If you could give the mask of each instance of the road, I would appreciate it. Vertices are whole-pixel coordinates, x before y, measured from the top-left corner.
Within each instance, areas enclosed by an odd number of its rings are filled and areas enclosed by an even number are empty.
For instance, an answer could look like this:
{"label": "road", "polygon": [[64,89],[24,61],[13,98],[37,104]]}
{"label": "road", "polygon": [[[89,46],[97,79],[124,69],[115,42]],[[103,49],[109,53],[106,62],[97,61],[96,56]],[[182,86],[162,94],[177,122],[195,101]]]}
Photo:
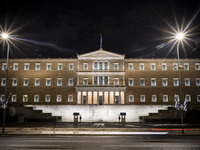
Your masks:
{"label": "road", "polygon": [[62,149],[73,150],[111,150],[132,150],[130,149],[138,150],[136,149],[149,150],[161,149],[170,150],[200,150],[200,136],[184,136],[178,135],[180,136],[164,135],[156,135],[152,136],[148,135],[126,136],[49,136],[33,136],[29,135],[25,136],[19,135],[13,136],[15,135],[0,135],[0,150],[12,149],[17,150],[27,150],[46,149],[50,150],[51,149],[58,150]]}

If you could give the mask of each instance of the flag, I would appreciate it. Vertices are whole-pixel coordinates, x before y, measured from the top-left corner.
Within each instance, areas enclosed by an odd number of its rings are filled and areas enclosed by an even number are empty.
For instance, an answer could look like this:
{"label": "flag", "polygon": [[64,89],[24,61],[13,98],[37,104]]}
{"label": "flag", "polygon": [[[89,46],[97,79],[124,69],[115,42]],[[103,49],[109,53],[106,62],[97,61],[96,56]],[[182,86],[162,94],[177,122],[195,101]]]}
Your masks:
{"label": "flag", "polygon": [[178,97],[178,95],[175,95],[175,108],[178,110],[180,110],[180,105],[181,107]]}
{"label": "flag", "polygon": [[187,111],[187,101],[190,101],[187,99],[187,95],[186,95],[183,105],[183,110],[186,111]]}

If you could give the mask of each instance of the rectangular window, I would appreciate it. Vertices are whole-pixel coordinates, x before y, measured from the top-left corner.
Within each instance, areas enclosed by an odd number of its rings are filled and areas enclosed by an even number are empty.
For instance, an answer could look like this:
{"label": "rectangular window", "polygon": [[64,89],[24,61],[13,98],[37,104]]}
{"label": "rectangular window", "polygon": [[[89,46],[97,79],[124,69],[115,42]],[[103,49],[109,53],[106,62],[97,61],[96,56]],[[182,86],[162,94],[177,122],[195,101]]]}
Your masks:
{"label": "rectangular window", "polygon": [[191,102],[191,95],[186,94],[186,97],[185,97],[187,101],[187,102]]}
{"label": "rectangular window", "polygon": [[39,95],[34,95],[34,102],[39,102]]}
{"label": "rectangular window", "polygon": [[28,102],[28,95],[23,95],[23,102]]}
{"label": "rectangular window", "polygon": [[46,66],[46,70],[49,70],[47,71],[51,70],[51,63],[47,63]]}
{"label": "rectangular window", "polygon": [[162,70],[167,70],[167,64],[166,63],[162,63]]}
{"label": "rectangular window", "polygon": [[156,66],[155,63],[151,63],[151,70],[155,71],[156,70]]}
{"label": "rectangular window", "polygon": [[173,81],[174,86],[179,86],[179,79],[178,78],[174,78]]}
{"label": "rectangular window", "polygon": [[5,95],[1,95],[1,99],[3,103],[5,100]]}
{"label": "rectangular window", "polygon": [[190,79],[189,78],[185,78],[185,86],[190,86]]}
{"label": "rectangular window", "polygon": [[104,68],[105,70],[109,70],[108,62],[104,62]]}
{"label": "rectangular window", "polygon": [[57,102],[61,102],[62,100],[62,95],[57,95]]}
{"label": "rectangular window", "polygon": [[168,102],[168,95],[163,95],[163,102]]}
{"label": "rectangular window", "polygon": [[128,63],[128,70],[133,70],[133,63]]}
{"label": "rectangular window", "polygon": [[197,95],[197,102],[200,102],[200,95]]}
{"label": "rectangular window", "polygon": [[200,63],[195,63],[195,70],[200,70]]}
{"label": "rectangular window", "polygon": [[73,78],[69,78],[71,79],[68,79],[68,86],[73,86]]}
{"label": "rectangular window", "polygon": [[83,63],[83,70],[88,70],[88,63]]}
{"label": "rectangular window", "polygon": [[96,76],[94,76],[94,85],[97,85],[98,83],[98,77]]}
{"label": "rectangular window", "polygon": [[24,79],[23,81],[23,85],[26,86],[30,85],[29,84],[29,79]]}
{"label": "rectangular window", "polygon": [[173,70],[178,70],[178,64],[177,63],[173,63]]}
{"label": "rectangular window", "polygon": [[119,85],[119,79],[118,78],[114,78],[114,85]]}
{"label": "rectangular window", "polygon": [[167,79],[163,78],[162,80],[162,84],[163,86],[167,86],[168,84]]}
{"label": "rectangular window", "polygon": [[36,63],[35,66],[35,70],[38,70],[36,71],[40,70],[40,63]]}
{"label": "rectangular window", "polygon": [[145,95],[140,95],[140,102],[145,102]]}
{"label": "rectangular window", "polygon": [[200,78],[196,78],[196,86],[200,86]]}
{"label": "rectangular window", "polygon": [[35,79],[35,86],[40,86],[40,79]]}
{"label": "rectangular window", "polygon": [[99,76],[99,85],[103,85],[103,76]]}
{"label": "rectangular window", "polygon": [[110,84],[108,82],[108,76],[104,76],[104,84],[106,85]]}
{"label": "rectangular window", "polygon": [[119,70],[119,63],[114,63],[114,70]]}
{"label": "rectangular window", "polygon": [[29,70],[29,63],[24,63],[24,70],[27,71]]}
{"label": "rectangular window", "polygon": [[103,62],[99,62],[99,70],[103,70]]}
{"label": "rectangular window", "polygon": [[140,86],[145,86],[145,79],[141,78],[143,79],[140,79]]}
{"label": "rectangular window", "polygon": [[2,66],[2,70],[6,70],[6,68],[7,64],[5,63],[3,63]]}
{"label": "rectangular window", "polygon": [[134,102],[134,95],[129,95],[129,102]]}
{"label": "rectangular window", "polygon": [[133,86],[134,84],[133,78],[129,78],[128,80],[128,84],[129,86]]}
{"label": "rectangular window", "polygon": [[88,85],[88,78],[83,78],[83,85]]}
{"label": "rectangular window", "polygon": [[140,63],[139,67],[141,67],[138,69],[142,70],[145,70],[144,63]]}
{"label": "rectangular window", "polygon": [[12,102],[16,102],[17,98],[17,96],[16,95],[12,95],[11,100]]}
{"label": "rectangular window", "polygon": [[63,64],[62,63],[58,63],[57,70],[62,70],[63,68]]}
{"label": "rectangular window", "polygon": [[50,102],[51,96],[50,95],[46,95],[45,98],[45,102]]}
{"label": "rectangular window", "polygon": [[18,70],[18,63],[14,63],[13,66],[13,70],[16,71]]}
{"label": "rectangular window", "polygon": [[6,86],[6,80],[7,79],[3,78],[1,80],[1,86]]}
{"label": "rectangular window", "polygon": [[46,86],[51,86],[51,79],[47,78],[46,81]]}
{"label": "rectangular window", "polygon": [[93,66],[94,64],[93,68],[94,70],[98,70],[98,62],[94,62]]}
{"label": "rectangular window", "polygon": [[152,95],[152,102],[157,102],[157,96],[156,95]]}
{"label": "rectangular window", "polygon": [[189,63],[184,63],[184,70],[189,70]]}
{"label": "rectangular window", "polygon": [[17,86],[17,79],[13,79],[12,82],[12,86]]}
{"label": "rectangular window", "polygon": [[57,86],[62,86],[62,78],[58,78],[57,81]]}
{"label": "rectangular window", "polygon": [[73,95],[68,95],[68,102],[73,102]]}
{"label": "rectangular window", "polygon": [[71,72],[74,68],[74,67],[73,63],[70,63],[69,65],[69,69]]}
{"label": "rectangular window", "polygon": [[151,81],[151,86],[156,86],[156,78],[152,78]]}

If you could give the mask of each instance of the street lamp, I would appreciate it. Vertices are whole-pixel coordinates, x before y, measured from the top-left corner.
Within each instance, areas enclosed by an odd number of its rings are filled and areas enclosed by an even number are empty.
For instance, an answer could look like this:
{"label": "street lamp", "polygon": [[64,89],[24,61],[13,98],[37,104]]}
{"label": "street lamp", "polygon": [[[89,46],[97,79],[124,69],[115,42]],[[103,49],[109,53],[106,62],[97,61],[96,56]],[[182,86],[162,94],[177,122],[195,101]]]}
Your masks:
{"label": "street lamp", "polygon": [[[1,37],[7,44],[7,58],[5,71],[6,75],[5,91],[5,95],[4,104],[8,98],[7,86],[8,84],[8,67],[9,53],[9,42],[8,44],[9,34],[7,33],[3,33],[2,32]],[[2,133],[5,133],[5,125],[6,111],[6,107],[3,107],[3,122],[2,129]]]}
{"label": "street lamp", "polygon": [[[184,38],[184,33],[183,32],[179,32],[179,34],[178,32],[176,36],[177,46],[177,52],[178,66],[179,81],[179,89],[180,103],[180,105],[182,101],[182,97],[181,84],[181,74],[180,69],[181,69],[180,65],[179,56],[179,51],[180,43]],[[181,123],[183,126],[183,109],[179,110],[181,111]],[[182,129],[182,133],[184,133],[183,127]]]}

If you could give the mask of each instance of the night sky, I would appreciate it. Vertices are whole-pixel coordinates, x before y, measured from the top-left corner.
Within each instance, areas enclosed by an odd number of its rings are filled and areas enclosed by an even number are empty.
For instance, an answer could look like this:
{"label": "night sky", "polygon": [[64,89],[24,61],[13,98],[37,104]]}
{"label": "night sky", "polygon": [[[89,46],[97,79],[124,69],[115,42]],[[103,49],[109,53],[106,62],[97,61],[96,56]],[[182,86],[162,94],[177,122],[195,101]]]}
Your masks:
{"label": "night sky", "polygon": [[[12,32],[12,41],[15,46],[11,45],[11,49],[10,58],[71,58],[84,53],[98,50],[100,46],[100,34],[102,34],[103,40],[103,49],[113,52],[124,54],[128,58],[177,58],[175,47],[170,53],[169,51],[173,44],[165,45],[170,39],[164,39],[170,35],[164,31],[172,31],[169,25],[176,28],[175,19],[176,19],[181,28],[182,23],[184,28],[196,13],[196,16],[189,26],[189,29],[195,28],[189,33],[193,34],[189,37],[193,40],[185,44],[185,52],[181,46],[180,51],[181,58],[200,58],[200,31],[200,13],[197,14],[200,8],[200,0],[88,0],[67,0],[63,1],[59,0],[34,0],[21,1],[19,0],[15,2],[10,1],[1,2],[0,17],[0,23],[3,29],[9,28]],[[6,58],[6,48],[1,41],[0,50],[0,58]]]}

